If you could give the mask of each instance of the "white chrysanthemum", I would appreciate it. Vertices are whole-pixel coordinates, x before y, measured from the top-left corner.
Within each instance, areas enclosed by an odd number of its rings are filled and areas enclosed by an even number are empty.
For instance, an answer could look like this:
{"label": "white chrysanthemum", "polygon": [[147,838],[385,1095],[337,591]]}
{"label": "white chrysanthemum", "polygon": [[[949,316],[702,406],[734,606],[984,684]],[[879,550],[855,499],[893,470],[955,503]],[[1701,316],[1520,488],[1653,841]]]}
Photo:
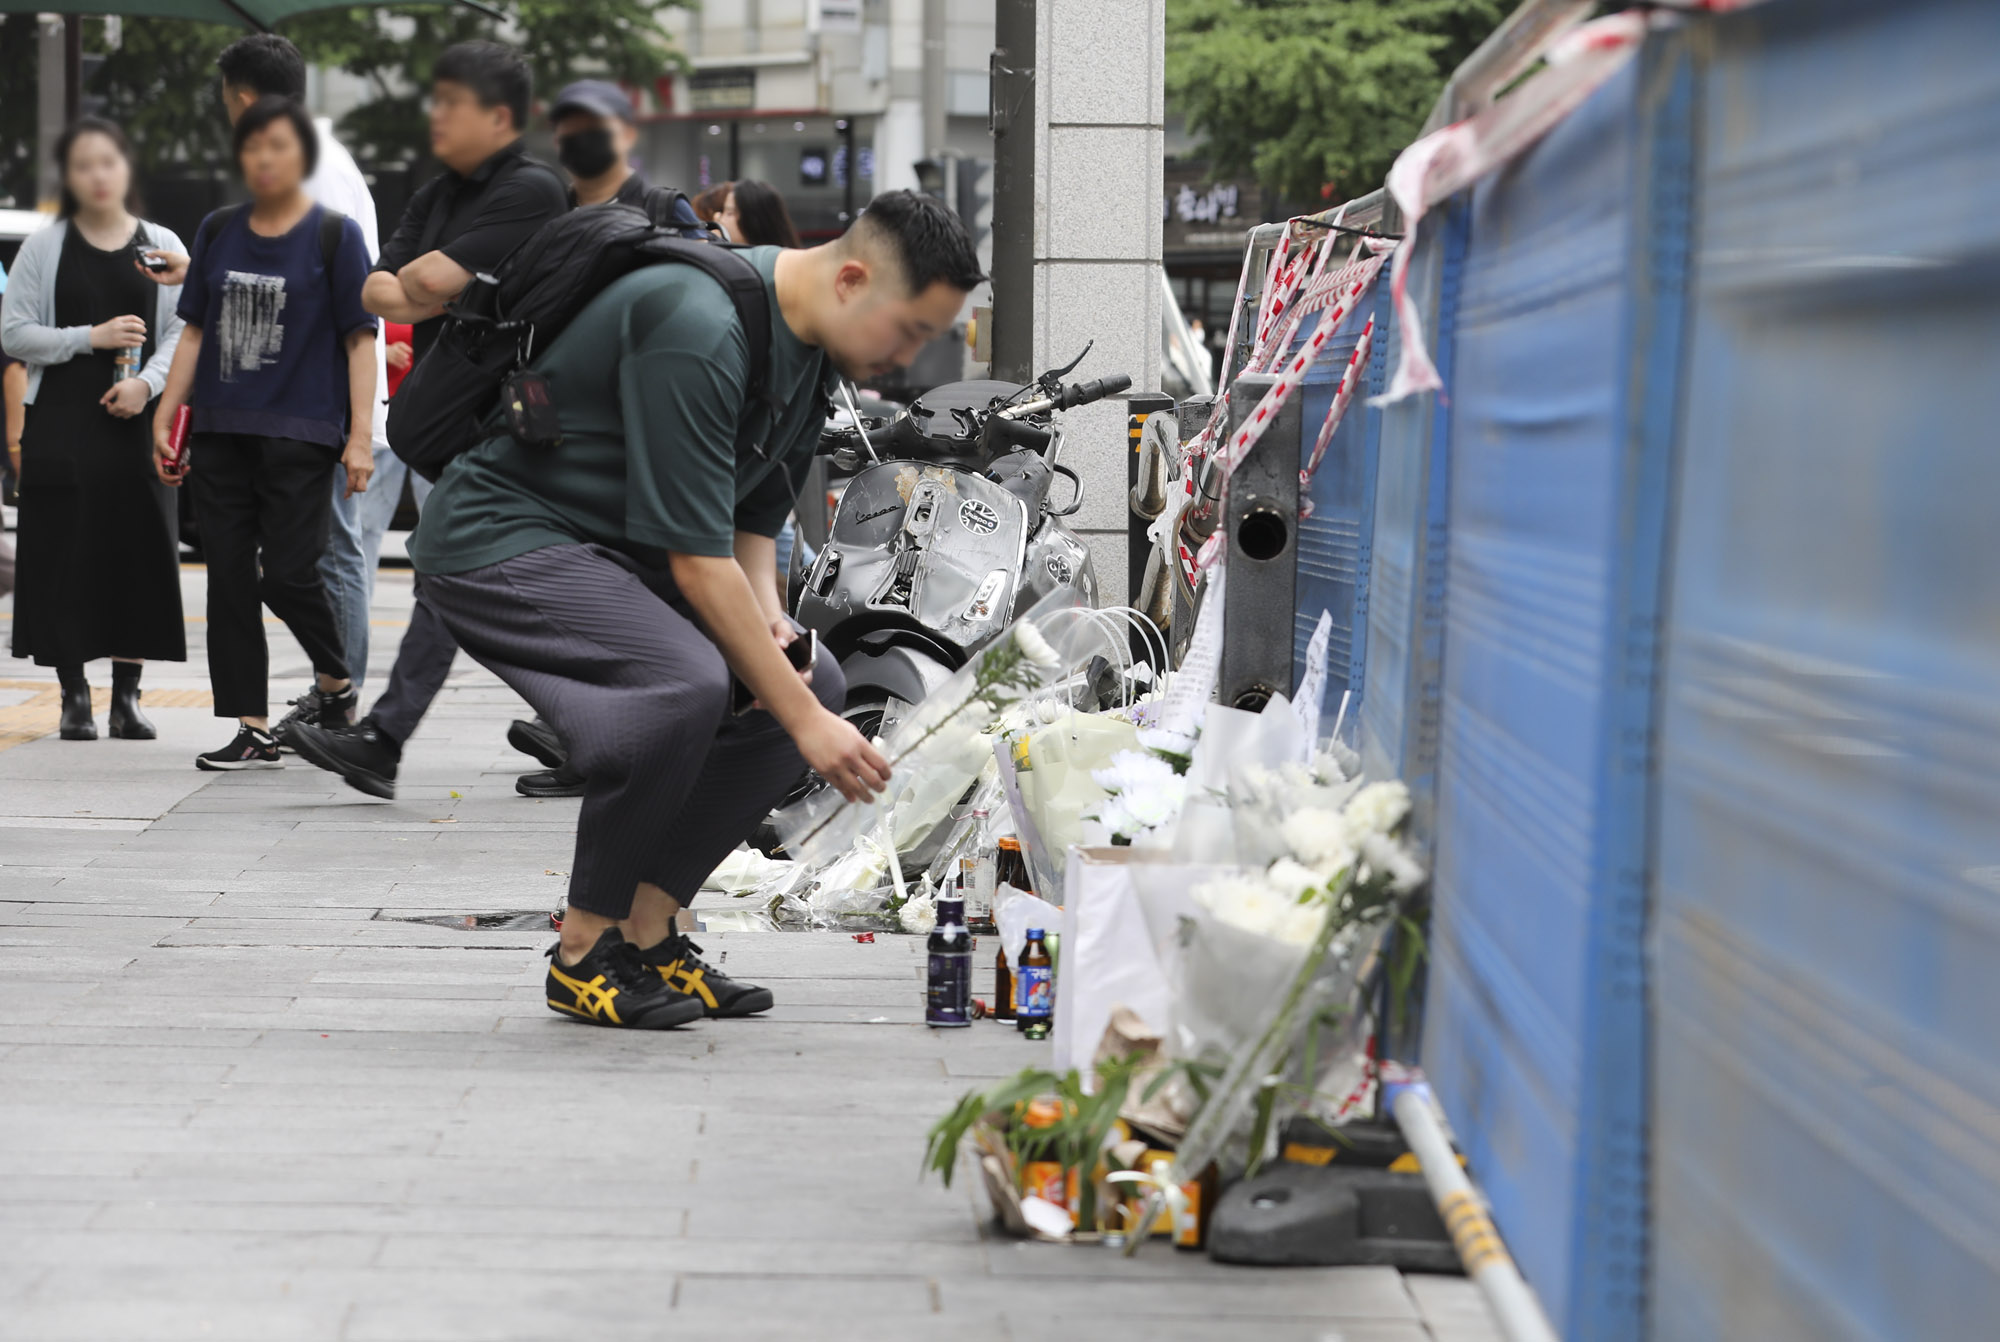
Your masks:
{"label": "white chrysanthemum", "polygon": [[1150,830],[1169,824],[1177,819],[1185,802],[1187,790],[1186,780],[1168,771],[1167,778],[1154,785],[1137,788],[1122,794],[1125,809],[1140,829]]}
{"label": "white chrysanthemum", "polygon": [[1060,664],[1061,658],[1056,650],[1033,624],[1023,621],[1015,626],[1015,640],[1025,659],[1039,667],[1054,668]]}
{"label": "white chrysanthemum", "polygon": [[1281,763],[1277,771],[1279,781],[1286,787],[1295,790],[1303,790],[1313,787],[1316,781],[1312,771],[1304,764],[1292,760],[1288,760]]}
{"label": "white chrysanthemum", "polygon": [[1267,872],[1267,881],[1275,889],[1281,892],[1288,892],[1294,896],[1310,891],[1319,891],[1325,886],[1327,878],[1321,873],[1290,858],[1280,858],[1271,864]]}
{"label": "white chrysanthemum", "polygon": [[1100,801],[1092,811],[1086,813],[1086,818],[1095,818],[1114,836],[1129,836],[1136,832],[1138,825],[1128,808],[1123,794],[1114,794]]}
{"label": "white chrysanthemum", "polygon": [[1342,813],[1349,844],[1358,844],[1361,838],[1370,834],[1389,834],[1410,811],[1410,796],[1407,786],[1397,779],[1366,785],[1348,802]]}
{"label": "white chrysanthemum", "polygon": [[1137,734],[1140,744],[1149,751],[1186,757],[1193,751],[1196,736],[1169,728],[1168,727],[1138,727]]}
{"label": "white chrysanthemum", "polygon": [[1177,777],[1171,765],[1157,755],[1141,750],[1123,750],[1113,755],[1106,766],[1092,771],[1092,777],[1099,786],[1115,793],[1173,784]]}
{"label": "white chrysanthemum", "polygon": [[1425,874],[1424,869],[1392,839],[1382,834],[1363,835],[1360,845],[1360,853],[1372,871],[1387,876],[1392,890],[1399,894],[1405,894],[1417,888],[1423,881]]}
{"label": "white chrysanthemum", "polygon": [[932,899],[921,896],[911,896],[898,911],[899,924],[904,932],[925,936],[933,930],[936,924],[936,906]]}
{"label": "white chrysanthemum", "polygon": [[1283,893],[1261,875],[1231,877],[1204,883],[1191,890],[1192,896],[1220,920],[1245,931],[1287,943],[1301,945],[1309,943],[1318,932],[1325,912],[1322,901],[1300,902],[1296,893]]}
{"label": "white chrysanthemum", "polygon": [[1352,860],[1352,851],[1341,814],[1320,808],[1308,807],[1292,812],[1283,822],[1280,833],[1299,861],[1318,869],[1343,866]]}

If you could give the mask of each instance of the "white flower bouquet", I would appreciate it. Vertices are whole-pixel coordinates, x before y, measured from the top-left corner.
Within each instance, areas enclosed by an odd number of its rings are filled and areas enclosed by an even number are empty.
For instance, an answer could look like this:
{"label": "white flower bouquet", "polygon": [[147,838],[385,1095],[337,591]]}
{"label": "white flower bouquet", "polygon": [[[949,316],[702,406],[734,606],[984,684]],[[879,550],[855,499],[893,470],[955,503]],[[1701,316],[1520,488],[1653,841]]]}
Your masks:
{"label": "white flower bouquet", "polygon": [[888,790],[868,803],[850,803],[827,788],[780,812],[773,820],[786,852],[812,867],[832,863],[877,826],[886,807],[921,807],[943,797],[946,809],[971,785],[991,756],[991,737],[1009,711],[1036,695],[1048,692],[1104,650],[1108,633],[1101,622],[1074,617],[1079,600],[1073,588],[1062,588],[1036,605],[892,729],[881,743],[893,771]]}
{"label": "white flower bouquet", "polygon": [[1101,824],[1112,845],[1163,846],[1186,801],[1188,786],[1185,776],[1168,757],[1150,750],[1131,750],[1118,752],[1107,766],[1092,771],[1093,780],[1109,795],[1084,816]]}
{"label": "white flower bouquet", "polygon": [[1345,792],[1344,806],[1292,805],[1277,825],[1285,851],[1263,866],[1201,883],[1189,893],[1202,912],[1183,928],[1173,1052],[1188,1062],[1222,1064],[1226,1069],[1191,1122],[1177,1157],[1177,1172],[1199,1171],[1237,1141],[1245,1142],[1244,1160],[1254,1171],[1284,1113],[1312,1105],[1322,1072],[1320,1029],[1354,1024],[1356,987],[1367,975],[1400,900],[1422,884],[1423,870],[1394,837],[1409,811],[1409,791],[1400,781],[1331,789],[1319,772],[1290,770],[1262,782],[1272,789],[1253,804],[1283,806],[1286,798],[1322,800],[1332,792]]}

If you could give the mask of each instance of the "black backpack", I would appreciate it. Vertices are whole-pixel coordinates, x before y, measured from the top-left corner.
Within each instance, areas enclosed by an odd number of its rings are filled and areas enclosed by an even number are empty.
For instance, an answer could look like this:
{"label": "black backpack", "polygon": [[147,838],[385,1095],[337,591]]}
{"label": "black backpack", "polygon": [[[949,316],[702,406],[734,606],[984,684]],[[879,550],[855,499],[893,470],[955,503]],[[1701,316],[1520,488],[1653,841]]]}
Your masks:
{"label": "black backpack", "polygon": [[422,477],[435,481],[450,461],[496,431],[501,411],[514,435],[529,446],[554,447],[561,442],[546,384],[526,367],[536,352],[548,348],[592,298],[617,279],[644,266],[673,262],[698,267],[721,283],[733,302],[750,351],[748,413],[740,440],[762,456],[760,437],[776,419],[779,408],[767,398],[771,320],[763,276],[751,262],[724,244],[688,239],[630,206],[606,204],[557,216],[524,241],[492,275],[479,274],[446,310],[446,325],[391,398],[387,426],[392,450]]}

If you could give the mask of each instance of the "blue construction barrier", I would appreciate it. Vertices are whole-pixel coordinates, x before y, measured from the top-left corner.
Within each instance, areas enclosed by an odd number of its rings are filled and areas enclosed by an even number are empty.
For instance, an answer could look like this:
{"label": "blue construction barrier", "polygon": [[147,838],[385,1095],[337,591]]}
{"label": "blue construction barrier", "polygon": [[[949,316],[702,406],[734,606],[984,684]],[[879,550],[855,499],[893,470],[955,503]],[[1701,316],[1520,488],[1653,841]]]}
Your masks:
{"label": "blue construction barrier", "polygon": [[2000,6],[1959,1],[1776,0],[1654,32],[1632,66],[1524,156],[1430,218],[1406,246],[1445,391],[1369,413],[1361,497],[1372,507],[1355,649],[1363,765],[1412,784],[1417,833],[1434,861],[1435,913],[1422,1059],[1512,1250],[1563,1336],[1574,1340],[1985,1337],[2000,1308],[2000,715],[2000,220]]}
{"label": "blue construction barrier", "polygon": [[1907,0],[1899,5],[1793,0],[1717,21],[1701,70],[1695,269],[1659,733],[1658,862],[1653,885],[1655,1339],[1938,1339],[2000,1336],[2000,521],[2000,7],[1987,0]]}
{"label": "blue construction barrier", "polygon": [[[1369,460],[1375,469],[1361,678],[1366,686],[1359,713],[1359,751],[1368,776],[1404,778],[1412,790],[1414,832],[1422,844],[1433,828],[1437,750],[1437,697],[1442,657],[1445,478],[1449,425],[1443,402],[1429,392],[1369,413]],[[1465,258],[1468,210],[1457,203],[1428,216],[1414,239],[1407,285],[1421,311],[1437,368],[1449,378],[1459,282]],[[1384,349],[1388,367],[1394,368],[1400,347],[1401,331],[1391,323]]]}
{"label": "blue construction barrier", "polygon": [[[1311,501],[1311,512],[1299,523],[1294,632],[1294,690],[1305,675],[1309,646],[1323,611],[1332,616],[1321,721],[1330,727],[1352,682],[1357,642],[1357,596],[1366,559],[1366,534],[1370,523],[1371,445],[1364,414],[1366,398],[1379,393],[1381,362],[1373,358],[1358,374],[1354,397],[1302,499]],[[1372,296],[1344,319],[1300,384],[1302,432],[1300,466],[1303,470],[1361,333],[1375,305]],[[1310,338],[1318,319],[1305,321],[1293,344],[1294,351]]]}

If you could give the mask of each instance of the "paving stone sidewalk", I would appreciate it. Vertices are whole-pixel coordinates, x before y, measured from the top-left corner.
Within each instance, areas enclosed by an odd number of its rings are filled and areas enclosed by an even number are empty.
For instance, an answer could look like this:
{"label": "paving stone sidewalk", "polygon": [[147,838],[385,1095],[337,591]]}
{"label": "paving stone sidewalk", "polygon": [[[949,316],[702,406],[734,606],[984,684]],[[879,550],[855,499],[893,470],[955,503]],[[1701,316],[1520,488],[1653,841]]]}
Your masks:
{"label": "paving stone sidewalk", "polygon": [[[399,799],[376,803],[296,760],[279,773],[204,775],[191,760],[228,734],[203,708],[158,708],[159,742],[33,740],[0,753],[0,1340],[169,1342],[178,1338],[384,1342],[563,1338],[896,1339],[1213,1338],[1244,1327],[1266,1342],[1485,1342],[1494,1335],[1468,1283],[1372,1269],[1265,1271],[1224,1268],[1157,1244],[1128,1261],[1096,1249],[1021,1245],[991,1233],[980,1194],[916,1179],[925,1128],[963,1089],[1037,1060],[1039,1048],[998,1027],[935,1034],[921,1026],[921,945],[912,938],[730,932],[706,943],[729,972],[774,986],[780,1005],[766,1018],[633,1037],[557,1018],[540,1000],[546,932],[457,930],[409,918],[548,910],[564,885],[576,804],[518,798],[512,776],[534,766],[501,739],[519,700],[466,659],[408,752]],[[379,690],[409,599],[408,575],[384,574],[372,662]],[[199,620],[190,622],[191,664],[148,670],[155,688],[205,689]],[[304,657],[273,625],[274,697],[306,683]],[[53,680],[48,670],[0,658],[0,680]],[[200,570],[189,569],[190,612],[200,612]]]}

